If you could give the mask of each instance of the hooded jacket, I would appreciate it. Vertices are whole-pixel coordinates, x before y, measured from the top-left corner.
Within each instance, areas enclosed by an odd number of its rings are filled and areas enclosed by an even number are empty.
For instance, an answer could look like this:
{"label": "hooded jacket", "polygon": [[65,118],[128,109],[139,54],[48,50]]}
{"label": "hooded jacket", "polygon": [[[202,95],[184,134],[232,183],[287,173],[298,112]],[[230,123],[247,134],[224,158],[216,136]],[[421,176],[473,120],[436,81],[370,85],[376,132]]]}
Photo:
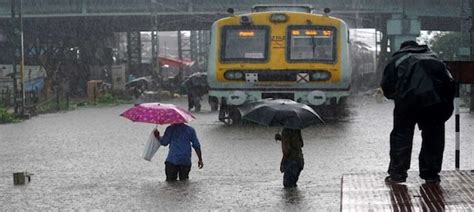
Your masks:
{"label": "hooded jacket", "polygon": [[384,70],[381,86],[385,96],[389,99],[394,99],[397,107],[405,109],[411,109],[424,108],[435,105],[443,105],[443,110],[450,116],[452,112],[454,95],[455,90],[454,81],[445,64],[424,44],[419,46],[407,46],[394,53],[392,58]]}

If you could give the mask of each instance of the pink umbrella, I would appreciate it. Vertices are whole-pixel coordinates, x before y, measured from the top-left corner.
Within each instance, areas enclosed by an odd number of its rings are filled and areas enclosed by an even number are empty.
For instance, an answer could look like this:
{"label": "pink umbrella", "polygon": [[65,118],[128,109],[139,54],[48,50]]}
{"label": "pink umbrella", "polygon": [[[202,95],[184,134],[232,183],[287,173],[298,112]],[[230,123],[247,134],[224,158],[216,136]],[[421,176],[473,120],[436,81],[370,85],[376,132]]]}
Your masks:
{"label": "pink umbrella", "polygon": [[134,122],[140,122],[158,124],[166,124],[185,123],[195,119],[195,117],[188,111],[178,107],[172,104],[154,103],[142,103],[135,106],[127,110],[120,115],[133,121]]}

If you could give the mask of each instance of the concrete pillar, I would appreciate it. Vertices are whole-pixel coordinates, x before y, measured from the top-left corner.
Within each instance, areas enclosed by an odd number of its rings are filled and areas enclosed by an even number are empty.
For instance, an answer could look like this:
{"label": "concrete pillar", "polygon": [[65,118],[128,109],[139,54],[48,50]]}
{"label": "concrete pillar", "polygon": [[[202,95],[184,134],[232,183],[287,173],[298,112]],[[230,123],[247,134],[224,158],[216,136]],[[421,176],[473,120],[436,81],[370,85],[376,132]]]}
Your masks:
{"label": "concrete pillar", "polygon": [[[177,37],[178,53],[178,57],[182,62],[183,58],[182,37],[181,31],[177,31]],[[177,80],[181,80],[183,77],[183,69],[181,65],[179,68],[179,74],[178,72],[179,79]]]}
{"label": "concrete pillar", "polygon": [[131,32],[127,32],[127,43],[128,63],[128,67],[129,73],[131,73],[135,75],[136,76],[141,76],[142,74],[140,66],[141,64],[141,36],[139,31],[129,31]]}
{"label": "concrete pillar", "polygon": [[408,40],[416,40],[420,33],[421,25],[418,17],[414,16],[404,16],[401,14],[393,14],[391,18],[387,22],[387,34],[390,40],[390,49],[392,53],[399,49],[401,43]]}
{"label": "concrete pillar", "polygon": [[198,31],[197,31],[194,30],[190,32],[190,46],[191,60],[196,62],[196,65],[198,62],[198,56],[199,52],[198,47]]}
{"label": "concrete pillar", "polygon": [[182,40],[182,36],[181,31],[177,31],[177,38],[178,54],[178,58],[181,60],[183,60],[183,55]]}
{"label": "concrete pillar", "polygon": [[158,77],[159,75],[160,70],[159,63],[159,40],[158,31],[159,30],[155,29],[151,32],[151,36],[152,54],[152,62],[151,60],[152,66],[152,74],[154,77]]}
{"label": "concrete pillar", "polygon": [[208,44],[208,31],[205,31],[201,30],[200,32],[199,30],[198,49],[199,49],[198,54],[198,64],[201,71],[205,71],[207,67],[207,62]]}
{"label": "concrete pillar", "polygon": [[152,62],[151,60],[152,68],[152,76],[156,78],[160,77],[159,71],[160,73],[159,56],[159,42],[158,17],[157,13],[158,9],[159,6],[157,1],[156,0],[152,0],[151,3],[152,3],[151,7],[153,8],[152,17],[152,28],[151,35],[152,55]]}
{"label": "concrete pillar", "polygon": [[378,34],[379,37],[377,37],[376,46],[380,47],[380,51],[376,58],[377,76],[376,75],[377,82],[380,82],[382,78],[384,68],[386,64],[386,61],[390,58],[390,54],[387,51],[388,45],[387,24],[387,18],[381,16],[376,19],[376,30]]}

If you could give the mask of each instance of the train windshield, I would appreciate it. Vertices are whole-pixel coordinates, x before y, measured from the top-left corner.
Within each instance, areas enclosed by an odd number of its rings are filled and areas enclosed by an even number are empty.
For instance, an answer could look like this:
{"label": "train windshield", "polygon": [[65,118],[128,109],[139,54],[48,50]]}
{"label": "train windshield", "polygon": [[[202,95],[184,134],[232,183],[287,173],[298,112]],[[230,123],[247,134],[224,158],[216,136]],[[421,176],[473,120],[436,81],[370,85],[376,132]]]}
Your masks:
{"label": "train windshield", "polygon": [[336,31],[334,27],[312,26],[290,26],[288,32],[288,52],[287,56],[289,60],[294,61],[312,61],[331,62],[335,61],[337,56],[336,47]]}
{"label": "train windshield", "polygon": [[246,26],[229,26],[223,28],[222,35],[221,60],[226,61],[263,61],[267,59],[268,51],[268,28],[263,26],[254,26],[250,27]]}

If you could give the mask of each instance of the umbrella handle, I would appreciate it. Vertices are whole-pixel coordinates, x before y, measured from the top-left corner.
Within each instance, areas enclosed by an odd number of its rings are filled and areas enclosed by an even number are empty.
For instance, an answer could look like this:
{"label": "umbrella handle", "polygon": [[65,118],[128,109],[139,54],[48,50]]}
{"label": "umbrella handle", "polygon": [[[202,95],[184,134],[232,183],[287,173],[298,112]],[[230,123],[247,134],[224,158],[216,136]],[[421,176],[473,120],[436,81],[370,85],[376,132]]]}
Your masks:
{"label": "umbrella handle", "polygon": [[[277,133],[276,134],[280,134],[280,130],[281,132],[280,127],[277,128]],[[276,140],[275,138],[275,142],[278,142],[277,138]],[[276,139],[276,135],[275,136]]]}

